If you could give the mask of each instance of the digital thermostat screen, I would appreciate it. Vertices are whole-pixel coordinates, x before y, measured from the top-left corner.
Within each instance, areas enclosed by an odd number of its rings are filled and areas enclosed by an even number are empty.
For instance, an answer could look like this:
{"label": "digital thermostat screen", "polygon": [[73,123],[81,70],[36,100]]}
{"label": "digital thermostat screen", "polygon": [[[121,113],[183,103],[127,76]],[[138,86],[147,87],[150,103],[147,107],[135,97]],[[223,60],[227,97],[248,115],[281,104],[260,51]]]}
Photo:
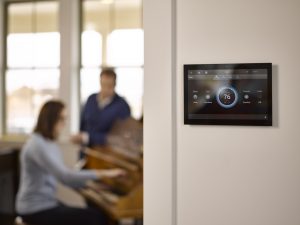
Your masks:
{"label": "digital thermostat screen", "polygon": [[211,64],[189,65],[184,65],[184,120],[185,124],[239,125],[257,125],[272,126],[272,63],[256,63],[254,64]]}

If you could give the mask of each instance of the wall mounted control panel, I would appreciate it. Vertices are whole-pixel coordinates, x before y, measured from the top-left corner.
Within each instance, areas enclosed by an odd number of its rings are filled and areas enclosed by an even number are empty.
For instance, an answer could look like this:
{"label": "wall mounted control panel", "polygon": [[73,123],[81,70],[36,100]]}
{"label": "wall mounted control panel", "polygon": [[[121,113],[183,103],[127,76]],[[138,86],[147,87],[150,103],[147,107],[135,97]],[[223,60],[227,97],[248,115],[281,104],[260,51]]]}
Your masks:
{"label": "wall mounted control panel", "polygon": [[208,64],[184,65],[184,124],[223,125],[243,125],[272,126],[272,63],[245,63],[243,64]]}

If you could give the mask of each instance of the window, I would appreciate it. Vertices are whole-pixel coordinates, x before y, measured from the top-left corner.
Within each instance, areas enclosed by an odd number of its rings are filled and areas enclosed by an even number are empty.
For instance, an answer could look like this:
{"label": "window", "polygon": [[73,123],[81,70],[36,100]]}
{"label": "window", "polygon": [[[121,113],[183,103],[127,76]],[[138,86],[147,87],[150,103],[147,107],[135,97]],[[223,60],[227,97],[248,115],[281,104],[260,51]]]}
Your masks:
{"label": "window", "polygon": [[81,71],[81,102],[84,103],[89,95],[100,91],[99,76],[102,68],[107,66],[115,68],[117,75],[117,81],[116,92],[127,100],[131,108],[132,116],[137,119],[142,116],[143,81],[144,47],[144,36],[142,28],[142,4],[141,0],[124,0],[104,1],[82,0],[83,12],[82,43],[82,55],[81,60],[82,64]]}
{"label": "window", "polygon": [[143,66],[144,62],[143,55],[144,55],[143,48],[144,43],[143,42],[143,31],[140,29],[118,29],[109,34],[107,42],[107,62],[109,65],[122,66]]}
{"label": "window", "polygon": [[58,14],[59,6],[57,1],[46,1],[44,2],[37,2],[9,3],[6,9],[8,17],[7,20],[6,71],[5,75],[6,101],[6,122],[5,131],[9,134],[25,134],[31,132],[32,130],[41,105],[47,100],[58,96],[59,80],[60,52],[60,37],[58,27]]}

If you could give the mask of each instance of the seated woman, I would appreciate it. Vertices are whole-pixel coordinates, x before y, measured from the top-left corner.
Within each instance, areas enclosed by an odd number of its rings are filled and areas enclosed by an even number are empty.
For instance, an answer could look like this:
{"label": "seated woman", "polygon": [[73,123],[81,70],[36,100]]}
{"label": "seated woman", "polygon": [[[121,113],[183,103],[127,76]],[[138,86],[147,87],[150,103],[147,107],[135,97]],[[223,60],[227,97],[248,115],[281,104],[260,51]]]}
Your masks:
{"label": "seated woman", "polygon": [[65,105],[59,101],[49,101],[41,109],[36,126],[33,133],[21,151],[21,174],[20,187],[17,196],[16,207],[17,212],[22,218],[24,222],[33,225],[100,225],[105,224],[104,216],[97,210],[89,208],[76,208],[67,206],[59,202],[56,197],[57,181],[74,188],[80,188],[85,186],[86,182],[93,180],[100,180],[105,177],[111,178],[121,176],[125,173],[122,169],[100,170],[88,170],[76,171],[69,169],[64,165],[61,151],[56,141],[64,127],[66,118]]}

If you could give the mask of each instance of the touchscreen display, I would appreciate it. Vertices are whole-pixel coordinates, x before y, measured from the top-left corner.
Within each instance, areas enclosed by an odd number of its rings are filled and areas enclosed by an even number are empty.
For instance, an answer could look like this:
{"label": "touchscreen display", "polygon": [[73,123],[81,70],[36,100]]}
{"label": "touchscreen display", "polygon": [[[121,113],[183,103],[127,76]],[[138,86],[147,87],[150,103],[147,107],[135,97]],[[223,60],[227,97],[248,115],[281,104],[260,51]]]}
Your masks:
{"label": "touchscreen display", "polygon": [[272,126],[272,63],[257,63],[255,64],[211,64],[189,65],[184,65],[184,90],[185,124],[239,125],[259,125]]}

